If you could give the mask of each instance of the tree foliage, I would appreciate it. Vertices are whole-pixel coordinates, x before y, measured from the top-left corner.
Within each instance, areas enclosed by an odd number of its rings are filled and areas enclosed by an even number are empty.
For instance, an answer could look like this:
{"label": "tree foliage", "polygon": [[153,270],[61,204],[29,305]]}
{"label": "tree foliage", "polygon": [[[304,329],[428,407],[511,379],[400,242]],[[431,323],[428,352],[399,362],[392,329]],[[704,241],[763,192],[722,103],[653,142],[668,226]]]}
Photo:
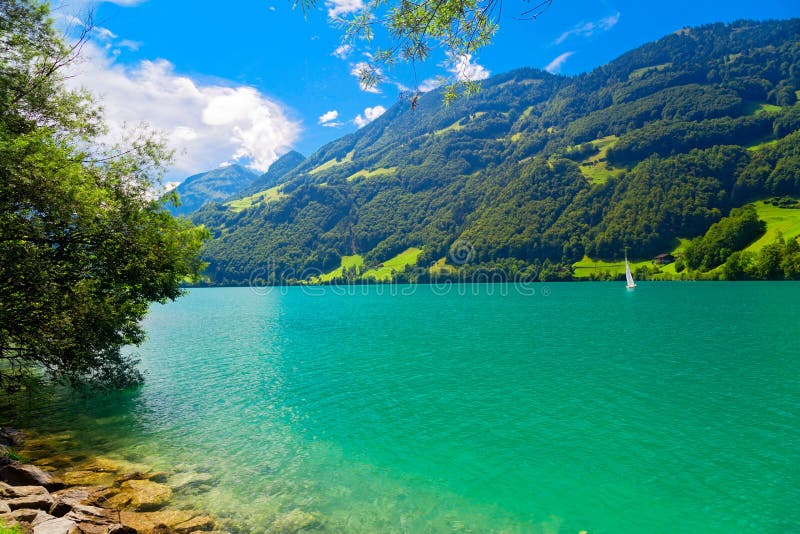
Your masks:
{"label": "tree foliage", "polygon": [[203,264],[197,257],[206,230],[173,218],[153,196],[154,178],[170,155],[156,136],[145,130],[131,133],[127,148],[104,146],[97,137],[105,130],[97,107],[85,94],[68,91],[63,84],[63,68],[75,57],[80,45],[69,48],[52,28],[46,5],[30,0],[6,0],[0,7],[0,255],[0,388],[13,389],[33,373],[45,371],[52,377],[76,383],[89,382],[103,386],[127,386],[142,379],[133,359],[122,352],[124,345],[140,343],[145,337],[139,323],[151,302],[163,302],[181,295],[180,282],[200,272]]}
{"label": "tree foliage", "polygon": [[713,224],[704,235],[691,241],[685,249],[684,256],[686,265],[692,269],[706,271],[714,268],[724,263],[733,252],[741,250],[763,234],[766,228],[764,222],[759,220],[755,209],[751,206],[732,210],[728,216]]}
{"label": "tree foliage", "polygon": [[[378,40],[387,44],[371,54],[370,61],[362,63],[358,73],[362,86],[371,87],[383,80],[385,70],[400,62],[414,64],[427,59],[434,48],[443,48],[450,61],[455,63],[490,43],[497,30],[503,7],[501,0],[422,0],[418,1],[402,0],[392,3],[381,0],[366,0],[356,12],[337,19],[344,30],[344,40],[349,43]],[[461,89],[468,94],[474,94],[480,85],[457,73],[447,86],[444,95],[446,102],[455,101]],[[534,20],[548,8],[553,0],[535,0],[521,7],[517,18]],[[305,11],[317,5],[319,0],[295,0],[294,5],[299,6]],[[416,106],[419,90],[412,97],[412,107]]]}

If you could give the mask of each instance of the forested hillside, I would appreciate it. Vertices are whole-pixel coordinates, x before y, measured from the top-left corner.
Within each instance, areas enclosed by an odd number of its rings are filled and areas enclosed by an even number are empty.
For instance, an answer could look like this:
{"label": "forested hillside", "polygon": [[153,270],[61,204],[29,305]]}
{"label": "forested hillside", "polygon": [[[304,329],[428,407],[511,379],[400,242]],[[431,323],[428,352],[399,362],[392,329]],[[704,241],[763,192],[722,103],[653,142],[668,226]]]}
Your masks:
{"label": "forested hillside", "polygon": [[[555,76],[539,70],[521,69],[484,80],[480,93],[445,106],[440,92],[424,94],[414,109],[402,100],[368,126],[325,146],[273,180],[245,198],[209,205],[192,215],[193,221],[207,225],[215,235],[204,251],[211,283],[245,284],[254,281],[282,282],[302,280],[380,279],[370,274],[395,259],[391,277],[414,280],[481,268],[501,268],[506,272],[535,273],[540,279],[573,278],[576,261],[615,261],[627,253],[632,259],[647,260],[660,253],[679,252],[689,239],[700,239],[734,209],[759,199],[778,197],[789,207],[800,193],[800,20],[772,22],[739,22],[682,30],[632,51],[590,73],[574,77]],[[673,275],[685,268],[724,276],[723,265],[735,250],[726,248],[712,260],[672,266]],[[770,277],[792,277],[793,245],[787,244],[777,261],[787,269],[771,271]],[[750,252],[750,275],[757,277],[758,250]],[[770,230],[760,230],[735,246],[744,247]],[[784,244],[797,236],[784,235]]]}

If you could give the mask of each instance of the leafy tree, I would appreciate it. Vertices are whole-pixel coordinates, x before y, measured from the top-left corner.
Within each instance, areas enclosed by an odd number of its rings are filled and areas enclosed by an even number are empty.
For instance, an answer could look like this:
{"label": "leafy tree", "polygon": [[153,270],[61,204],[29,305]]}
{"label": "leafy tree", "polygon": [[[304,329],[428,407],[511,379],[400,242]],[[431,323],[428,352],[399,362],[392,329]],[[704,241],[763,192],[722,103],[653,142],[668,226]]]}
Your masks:
{"label": "leafy tree", "polygon": [[776,241],[764,246],[759,253],[753,266],[753,272],[754,278],[766,280],[779,280],[784,278],[784,273],[781,265],[784,258],[785,242],[781,236]]}
{"label": "leafy tree", "polygon": [[13,390],[31,375],[44,371],[55,379],[113,387],[129,386],[143,379],[132,358],[122,353],[124,345],[141,343],[145,335],[139,324],[151,302],[163,302],[181,295],[180,282],[198,275],[203,265],[197,255],[207,231],[168,214],[152,192],[160,168],[170,156],[158,138],[146,131],[133,132],[128,148],[104,147],[97,137],[104,130],[98,107],[84,94],[68,91],[63,84],[63,69],[75,56],[80,46],[69,48],[51,26],[47,5],[33,0],[5,0],[0,6],[0,220],[0,389]]}
{"label": "leafy tree", "polygon": [[[502,0],[424,0],[417,2],[405,0],[390,4],[383,0],[369,0],[363,3],[363,7],[351,16],[339,20],[345,28],[345,40],[352,42],[360,40],[373,41],[377,35],[388,37],[388,46],[375,52],[370,62],[365,64],[358,70],[362,86],[374,86],[383,79],[383,70],[399,62],[415,63],[427,59],[433,47],[442,47],[450,59],[455,63],[489,43],[497,30],[502,10]],[[446,101],[454,101],[460,88],[469,93],[476,93],[478,84],[457,76],[448,86],[445,95]],[[549,7],[553,0],[534,0],[522,8],[519,18],[534,20]],[[304,12],[316,6],[319,0],[295,0],[293,5],[302,7]],[[412,98],[412,108],[417,104],[418,91]]]}
{"label": "leafy tree", "polygon": [[753,254],[746,251],[736,251],[731,254],[723,265],[722,269],[725,279],[731,281],[746,280],[752,278],[752,272]]}
{"label": "leafy tree", "polygon": [[730,214],[711,226],[704,236],[694,239],[687,245],[684,255],[686,263],[691,269],[710,270],[724,263],[733,252],[741,250],[765,232],[766,225],[763,221],[759,220],[755,209],[751,206],[732,210]]}
{"label": "leafy tree", "polygon": [[800,279],[800,244],[796,238],[787,240],[781,265],[784,274],[784,278],[788,280],[796,280]]}

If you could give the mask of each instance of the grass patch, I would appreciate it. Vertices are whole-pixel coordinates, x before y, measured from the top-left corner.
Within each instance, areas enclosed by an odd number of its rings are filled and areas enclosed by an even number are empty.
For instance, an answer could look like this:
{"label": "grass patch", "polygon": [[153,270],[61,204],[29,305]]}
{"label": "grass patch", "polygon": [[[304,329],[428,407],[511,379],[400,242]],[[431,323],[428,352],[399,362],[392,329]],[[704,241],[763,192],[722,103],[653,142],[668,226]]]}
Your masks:
{"label": "grass patch", "polygon": [[362,278],[372,278],[378,281],[392,281],[394,272],[402,272],[408,266],[416,265],[418,257],[422,251],[420,248],[412,247],[394,257],[384,262],[378,266],[369,270],[363,274]]}
{"label": "grass patch", "polygon": [[771,139],[773,140],[758,141],[753,144],[746,146],[746,149],[750,151],[756,151],[776,144],[779,141],[776,139]]}
{"label": "grass patch", "polygon": [[615,168],[609,165],[607,161],[607,152],[616,142],[618,138],[614,134],[599,138],[589,142],[599,151],[579,163],[579,167],[582,173],[587,180],[594,184],[601,184],[606,182],[609,178],[619,176],[625,172],[625,169]]}
{"label": "grass patch", "polygon": [[442,129],[434,131],[434,135],[439,136],[451,131],[458,131],[464,128],[470,121],[481,117],[486,114],[486,112],[480,111],[473,114],[472,113],[469,117],[460,119],[454,123]]}
{"label": "grass patch", "polygon": [[767,229],[764,235],[746,248],[745,250],[752,252],[758,252],[766,245],[772,243],[780,234],[786,239],[795,238],[800,235],[800,209],[783,208],[766,203],[763,201],[758,201],[753,203],[759,218],[767,223]]}
{"label": "grass patch", "polygon": [[646,74],[653,71],[661,71],[667,68],[672,66],[671,62],[661,64],[644,67],[636,69],[629,74],[629,80],[637,80],[642,78]]}
{"label": "grass patch", "polygon": [[307,173],[313,175],[323,171],[340,164],[351,162],[355,151],[349,151],[343,159],[334,158],[314,168]]}
{"label": "grass patch", "polygon": [[318,279],[312,279],[312,282],[330,282],[336,278],[341,277],[342,269],[348,269],[353,266],[357,269],[362,268],[364,264],[363,257],[360,255],[352,255],[350,256],[342,256],[339,267],[327,273],[323,274]]}
{"label": "grass patch", "polygon": [[607,151],[615,144],[618,138],[615,134],[607,136],[590,141],[590,143],[599,151],[586,159],[581,163],[589,163],[605,161],[607,157]]}
{"label": "grass patch", "polygon": [[678,243],[674,249],[670,252],[673,256],[677,256],[679,254],[683,254],[684,250],[692,240],[688,238],[678,238]]}
{"label": "grass patch", "polygon": [[230,201],[223,204],[231,210],[237,213],[245,209],[258,205],[276,201],[288,196],[280,191],[281,186],[276,186],[274,187],[243,198]]}
{"label": "grass patch", "polygon": [[447,258],[443,257],[433,263],[429,269],[430,275],[453,274],[457,273],[457,268],[451,265],[447,265]]}
{"label": "grass patch", "polygon": [[743,110],[745,115],[754,115],[762,113],[776,113],[781,111],[781,107],[779,106],[763,102],[749,101],[745,101]]}
{"label": "grass patch", "polygon": [[347,177],[347,181],[352,181],[361,178],[367,179],[372,178],[384,176],[390,176],[396,174],[397,168],[399,167],[395,166],[394,167],[384,168],[379,168],[372,170],[360,170],[353,174]]}
{"label": "grass patch", "polygon": [[605,161],[592,164],[581,164],[579,168],[585,178],[593,184],[601,184],[606,182],[609,178],[619,176],[625,172],[625,169],[614,168],[610,167]]}
{"label": "grass patch", "polygon": [[462,119],[459,120],[447,127],[439,130],[434,131],[434,135],[438,136],[446,133],[450,131],[458,131],[463,129]]}
{"label": "grass patch", "polygon": [[[608,272],[615,276],[624,274],[625,270],[625,264],[624,260],[612,261],[594,260],[586,256],[581,260],[573,264],[574,274],[574,278],[588,278],[594,273],[599,275],[604,272]],[[641,267],[655,268],[656,266],[652,260],[634,261],[629,260],[629,262],[632,272]]]}

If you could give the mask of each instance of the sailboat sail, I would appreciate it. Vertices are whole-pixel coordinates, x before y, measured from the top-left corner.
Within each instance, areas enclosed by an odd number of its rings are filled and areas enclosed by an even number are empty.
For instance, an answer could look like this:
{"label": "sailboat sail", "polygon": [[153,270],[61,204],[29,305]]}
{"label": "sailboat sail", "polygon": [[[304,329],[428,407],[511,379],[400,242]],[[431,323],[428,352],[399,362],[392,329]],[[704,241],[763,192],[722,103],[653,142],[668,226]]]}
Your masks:
{"label": "sailboat sail", "polygon": [[630,268],[628,261],[626,256],[625,261],[625,270],[626,274],[627,288],[632,288],[636,287]]}

